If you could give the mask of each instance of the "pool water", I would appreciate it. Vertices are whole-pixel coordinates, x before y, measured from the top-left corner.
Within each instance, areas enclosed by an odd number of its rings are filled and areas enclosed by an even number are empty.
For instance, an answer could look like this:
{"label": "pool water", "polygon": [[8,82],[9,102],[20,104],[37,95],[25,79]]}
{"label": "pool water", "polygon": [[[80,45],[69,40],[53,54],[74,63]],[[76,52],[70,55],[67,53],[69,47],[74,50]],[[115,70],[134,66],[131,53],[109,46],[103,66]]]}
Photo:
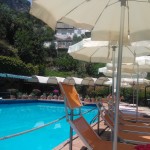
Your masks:
{"label": "pool water", "polygon": [[[0,107],[0,138],[6,136],[34,128],[45,124],[60,118],[65,115],[65,113],[64,104],[52,103],[28,103],[24,104],[1,104]],[[58,145],[64,141],[69,138],[69,124],[67,123],[65,118],[60,121],[53,124],[25,134],[8,139],[2,140],[0,140],[0,150],[51,150]],[[84,116],[89,123],[92,119],[97,113],[97,109],[94,110]],[[95,106],[84,106],[82,109],[82,113],[83,113],[93,108]]]}

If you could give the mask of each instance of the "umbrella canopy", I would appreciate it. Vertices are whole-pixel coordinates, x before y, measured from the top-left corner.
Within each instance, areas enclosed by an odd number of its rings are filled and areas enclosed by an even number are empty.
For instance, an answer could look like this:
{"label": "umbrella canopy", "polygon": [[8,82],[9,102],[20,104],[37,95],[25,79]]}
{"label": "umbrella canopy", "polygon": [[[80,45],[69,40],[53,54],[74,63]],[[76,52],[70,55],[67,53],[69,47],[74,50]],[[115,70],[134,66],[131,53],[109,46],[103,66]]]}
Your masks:
{"label": "umbrella canopy", "polygon": [[150,60],[150,56],[143,56],[139,57],[136,57],[135,63],[131,64],[122,64],[122,71],[124,72],[133,73],[140,74],[144,79],[147,75],[146,71],[147,72],[150,72],[150,63],[149,65]]}
{"label": "umbrella canopy", "polygon": [[95,85],[104,85],[105,82],[109,81],[108,77],[100,77],[95,81]]}
{"label": "umbrella canopy", "polygon": [[[111,48],[108,41],[91,41],[91,39],[89,38],[87,39],[83,39],[82,41],[75,44],[71,46],[69,46],[68,53],[75,59],[82,60],[82,61],[98,63],[100,62],[105,63],[110,62],[114,59],[117,59],[118,57],[118,48],[113,49],[113,47]],[[127,63],[132,62],[130,63],[134,62],[135,58],[135,56],[150,55],[150,48],[142,46],[124,46],[123,49],[123,53],[122,62]],[[114,58],[113,59],[113,54],[114,50],[115,52]]]}
{"label": "umbrella canopy", "polygon": [[146,65],[144,64],[149,65],[150,65],[150,56],[139,56],[141,57],[136,57],[136,62],[140,65]]}
{"label": "umbrella canopy", "polygon": [[[137,78],[137,76],[142,77],[140,78],[144,77],[144,79],[147,75],[147,73],[145,72],[138,73],[140,74],[138,76],[135,71],[134,73],[132,72],[127,71],[126,73],[126,71],[122,69],[123,73],[122,71],[121,76],[123,78]],[[110,66],[107,64],[106,63],[106,67],[103,67],[98,69],[98,73],[102,73],[106,76],[108,77],[112,77],[113,75],[112,66]],[[116,77],[117,72],[115,71],[114,73]]]}
{"label": "umbrella canopy", "polygon": [[65,78],[59,77],[49,77],[47,83],[52,84],[58,84],[59,82],[63,82]]}
{"label": "umbrella canopy", "polygon": [[118,41],[119,37],[120,30],[120,24],[121,4],[127,5],[125,13],[124,24],[124,41],[128,41],[129,35],[131,41],[150,40],[149,31],[150,33],[150,19],[147,14],[150,14],[149,4],[150,5],[149,1],[130,1],[126,4],[126,1],[120,0],[122,1],[117,1],[113,0],[109,1],[104,0],[98,1],[100,0],[75,0],[77,1],[71,0],[32,0],[32,4],[30,12],[33,15],[42,20],[55,30],[55,28],[57,21],[60,21],[71,25],[78,28],[83,28],[92,31],[92,38],[97,40],[114,41]]}
{"label": "umbrella canopy", "polygon": [[[141,57],[137,57],[134,59],[136,60],[131,63],[126,63],[122,64],[122,72],[134,74],[140,74],[138,75],[145,78],[147,75],[146,71],[147,72],[150,72],[150,56],[139,56]],[[112,70],[113,68],[113,64],[109,63],[106,64],[107,70]],[[115,70],[117,66],[115,64]]]}
{"label": "umbrella canopy", "polygon": [[[137,83],[137,79],[135,78],[122,78],[121,81],[121,87],[132,87],[134,83],[134,85],[140,84],[138,85],[143,86],[145,86],[150,84],[150,80],[145,79],[141,78],[139,78],[139,83]],[[104,82],[104,85],[107,85],[112,86],[112,78],[109,78],[109,81]]]}
{"label": "umbrella canopy", "polygon": [[76,85],[81,85],[81,83],[83,79],[82,78],[72,77],[67,77],[64,79],[64,83]]}
{"label": "umbrella canopy", "polygon": [[126,63],[126,65],[122,65],[122,72],[132,73],[136,74],[135,73],[139,74],[137,73],[141,73],[141,77],[142,75],[145,76],[145,74],[148,74],[143,72],[150,72],[150,65],[146,65],[145,63],[145,65],[131,64],[127,65]]}
{"label": "umbrella canopy", "polygon": [[149,85],[150,81],[146,79],[143,78],[139,78],[139,80],[137,84],[137,79],[135,78],[122,78],[122,82],[125,83],[130,83],[128,84],[133,85],[134,83],[134,85],[138,84],[145,85]]}
{"label": "umbrella canopy", "polygon": [[35,82],[47,84],[48,79],[49,77],[40,76],[34,75],[33,74],[32,78],[29,79],[28,82]]}
{"label": "umbrella canopy", "polygon": [[85,79],[84,77],[81,83],[83,85],[87,85],[94,86],[97,79],[98,78],[86,77]]}
{"label": "umbrella canopy", "polygon": [[[132,86],[127,82],[121,81],[121,87],[127,88],[131,88]],[[109,81],[107,81],[103,84],[105,85],[112,86],[113,83],[112,78],[109,78]]]}

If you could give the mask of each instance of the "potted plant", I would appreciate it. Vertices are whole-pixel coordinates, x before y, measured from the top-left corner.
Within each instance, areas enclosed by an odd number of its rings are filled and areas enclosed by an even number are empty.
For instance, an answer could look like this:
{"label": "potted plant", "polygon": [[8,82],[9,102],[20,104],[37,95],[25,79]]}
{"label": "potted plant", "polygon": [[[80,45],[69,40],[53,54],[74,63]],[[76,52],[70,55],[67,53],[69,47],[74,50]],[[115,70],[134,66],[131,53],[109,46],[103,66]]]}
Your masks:
{"label": "potted plant", "polygon": [[48,100],[51,100],[53,95],[51,92],[47,97]]}
{"label": "potted plant", "polygon": [[41,92],[39,89],[33,89],[32,92],[32,97],[33,95],[35,99],[38,99],[39,96],[40,98]]}
{"label": "potted plant", "polygon": [[28,97],[27,93],[23,93],[25,94],[22,94],[22,99],[28,99]]}
{"label": "potted plant", "polygon": [[18,90],[16,89],[8,89],[8,92],[10,92],[10,99],[16,99]]}

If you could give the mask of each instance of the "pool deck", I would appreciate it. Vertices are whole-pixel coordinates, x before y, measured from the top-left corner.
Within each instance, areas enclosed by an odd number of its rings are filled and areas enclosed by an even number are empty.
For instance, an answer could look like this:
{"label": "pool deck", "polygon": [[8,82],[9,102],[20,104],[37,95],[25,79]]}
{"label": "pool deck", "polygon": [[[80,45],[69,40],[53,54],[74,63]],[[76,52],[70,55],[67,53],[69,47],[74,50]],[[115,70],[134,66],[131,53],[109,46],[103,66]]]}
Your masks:
{"label": "pool deck", "polygon": [[[111,131],[109,129],[105,130],[106,131],[103,130],[107,127],[106,126],[103,121],[101,122],[100,123],[100,132],[103,131],[104,131],[100,136],[102,139],[106,140],[110,140],[111,136]],[[80,139],[76,134],[74,137],[73,144],[73,148],[71,149],[76,150],[86,150],[86,148],[82,141]],[[69,140],[68,140],[55,147],[54,150],[69,150]],[[150,108],[146,107],[138,107],[139,113],[144,114],[142,113],[149,115],[150,115]],[[123,103],[122,106],[132,110],[135,110],[135,107],[130,106],[129,104]],[[97,131],[97,126],[96,124],[93,128],[95,131],[96,133]]]}
{"label": "pool deck", "polygon": [[[85,145],[83,143],[77,135],[74,136],[73,145],[73,150],[84,150],[85,149]],[[59,145],[52,150],[69,150],[69,140],[68,140],[64,142]],[[110,134],[110,131],[106,131],[108,132],[104,132],[101,136],[101,138],[106,139],[108,139]],[[106,127],[102,121],[100,124],[100,131],[99,129],[100,132],[104,130]],[[97,123],[94,127],[93,125],[93,129],[95,130],[96,133],[97,131]]]}

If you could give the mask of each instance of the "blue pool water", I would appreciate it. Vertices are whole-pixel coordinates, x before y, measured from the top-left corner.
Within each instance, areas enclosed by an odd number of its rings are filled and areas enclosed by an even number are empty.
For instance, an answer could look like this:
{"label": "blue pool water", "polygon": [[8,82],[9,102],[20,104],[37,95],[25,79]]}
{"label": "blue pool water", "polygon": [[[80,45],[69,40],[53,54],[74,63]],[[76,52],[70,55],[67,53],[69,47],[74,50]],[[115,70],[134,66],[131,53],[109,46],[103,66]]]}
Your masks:
{"label": "blue pool water", "polygon": [[[9,135],[13,134],[34,128],[45,124],[57,119],[65,115],[65,113],[64,104],[52,103],[28,103],[24,104],[0,104],[0,138]],[[0,140],[0,150],[51,150],[58,145],[64,141],[69,138],[69,125],[66,121],[66,119],[62,119],[62,120],[53,124],[26,134],[25,134],[8,139],[2,140]],[[89,123],[93,117],[97,114],[97,109],[94,110],[84,116]],[[95,107],[93,106],[84,106],[82,109],[82,113],[83,113]]]}

